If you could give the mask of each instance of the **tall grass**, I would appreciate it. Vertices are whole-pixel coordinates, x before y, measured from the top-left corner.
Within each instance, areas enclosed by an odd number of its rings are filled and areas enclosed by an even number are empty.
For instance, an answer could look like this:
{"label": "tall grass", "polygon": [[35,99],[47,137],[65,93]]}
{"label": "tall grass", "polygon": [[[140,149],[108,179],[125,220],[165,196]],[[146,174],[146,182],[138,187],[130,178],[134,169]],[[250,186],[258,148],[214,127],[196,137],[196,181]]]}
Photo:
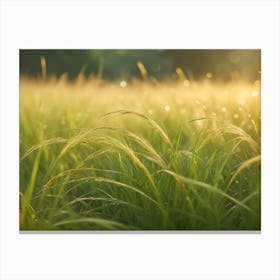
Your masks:
{"label": "tall grass", "polygon": [[260,212],[261,181],[260,176],[260,94],[259,83],[253,84],[244,82],[220,83],[207,80],[197,82],[184,80],[173,82],[152,83],[147,79],[143,82],[122,83],[116,82],[108,83],[97,80],[89,80],[70,82],[64,79],[33,80],[22,77],[20,83],[20,230],[259,230],[261,225]]}

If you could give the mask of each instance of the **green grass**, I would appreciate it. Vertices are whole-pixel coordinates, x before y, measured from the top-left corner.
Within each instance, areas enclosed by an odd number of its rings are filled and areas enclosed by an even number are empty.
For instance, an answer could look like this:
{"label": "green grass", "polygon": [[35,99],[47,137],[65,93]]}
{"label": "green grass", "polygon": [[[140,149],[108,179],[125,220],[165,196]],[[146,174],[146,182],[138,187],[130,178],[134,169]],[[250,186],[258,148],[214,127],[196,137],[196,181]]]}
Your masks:
{"label": "green grass", "polygon": [[179,82],[166,82],[155,85],[149,82],[136,82],[123,88],[117,83],[99,83],[99,81],[68,82],[56,79],[46,81],[21,78],[20,89],[20,230],[259,230],[261,225],[260,212],[261,185],[260,174],[260,100],[259,86],[243,82],[231,83],[217,83],[205,81],[187,83]]}

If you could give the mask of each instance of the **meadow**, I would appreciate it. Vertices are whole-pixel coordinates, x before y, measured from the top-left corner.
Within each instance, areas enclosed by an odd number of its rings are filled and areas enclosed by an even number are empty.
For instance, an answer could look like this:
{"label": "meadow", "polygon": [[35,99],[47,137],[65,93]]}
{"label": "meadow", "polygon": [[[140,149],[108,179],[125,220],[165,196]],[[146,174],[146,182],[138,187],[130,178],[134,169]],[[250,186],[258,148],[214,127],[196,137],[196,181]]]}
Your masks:
{"label": "meadow", "polygon": [[74,81],[70,81],[65,77],[43,79],[20,78],[20,106],[19,110],[20,130],[20,230],[261,230],[261,138],[260,81],[250,82],[242,81],[222,82],[212,81],[211,76],[199,81],[195,81],[182,78],[176,81],[168,80],[160,82],[149,79],[145,81],[136,80],[107,82],[92,78],[88,80],[81,76]]}

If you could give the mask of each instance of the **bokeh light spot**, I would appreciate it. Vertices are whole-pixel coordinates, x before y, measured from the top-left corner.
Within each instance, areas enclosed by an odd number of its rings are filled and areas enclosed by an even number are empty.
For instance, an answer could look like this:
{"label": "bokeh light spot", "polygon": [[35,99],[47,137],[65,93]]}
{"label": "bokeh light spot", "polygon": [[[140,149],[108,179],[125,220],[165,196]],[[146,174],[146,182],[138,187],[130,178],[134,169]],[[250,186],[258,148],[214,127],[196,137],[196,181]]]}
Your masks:
{"label": "bokeh light spot", "polygon": [[171,109],[170,105],[165,105],[164,110],[166,111],[170,111]]}
{"label": "bokeh light spot", "polygon": [[206,78],[211,79],[213,76],[211,72],[207,72],[209,73],[206,73]]}
{"label": "bokeh light spot", "polygon": [[226,107],[222,107],[221,110],[221,112],[225,113],[227,111]]}
{"label": "bokeh light spot", "polygon": [[120,86],[124,88],[125,87],[127,86],[127,82],[123,80],[123,81],[120,82]]}

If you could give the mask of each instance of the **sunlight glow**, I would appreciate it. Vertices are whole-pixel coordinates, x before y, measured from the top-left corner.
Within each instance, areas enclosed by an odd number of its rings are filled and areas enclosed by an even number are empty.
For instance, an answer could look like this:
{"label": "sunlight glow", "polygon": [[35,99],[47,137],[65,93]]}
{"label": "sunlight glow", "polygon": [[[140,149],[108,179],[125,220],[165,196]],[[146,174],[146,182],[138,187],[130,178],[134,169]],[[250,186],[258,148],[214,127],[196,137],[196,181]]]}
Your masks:
{"label": "sunlight glow", "polygon": [[239,100],[239,104],[243,106],[245,105],[245,99],[244,98],[240,98]]}
{"label": "sunlight glow", "polygon": [[257,94],[259,94],[257,90],[253,90],[251,93],[252,96],[255,97],[259,95]]}

